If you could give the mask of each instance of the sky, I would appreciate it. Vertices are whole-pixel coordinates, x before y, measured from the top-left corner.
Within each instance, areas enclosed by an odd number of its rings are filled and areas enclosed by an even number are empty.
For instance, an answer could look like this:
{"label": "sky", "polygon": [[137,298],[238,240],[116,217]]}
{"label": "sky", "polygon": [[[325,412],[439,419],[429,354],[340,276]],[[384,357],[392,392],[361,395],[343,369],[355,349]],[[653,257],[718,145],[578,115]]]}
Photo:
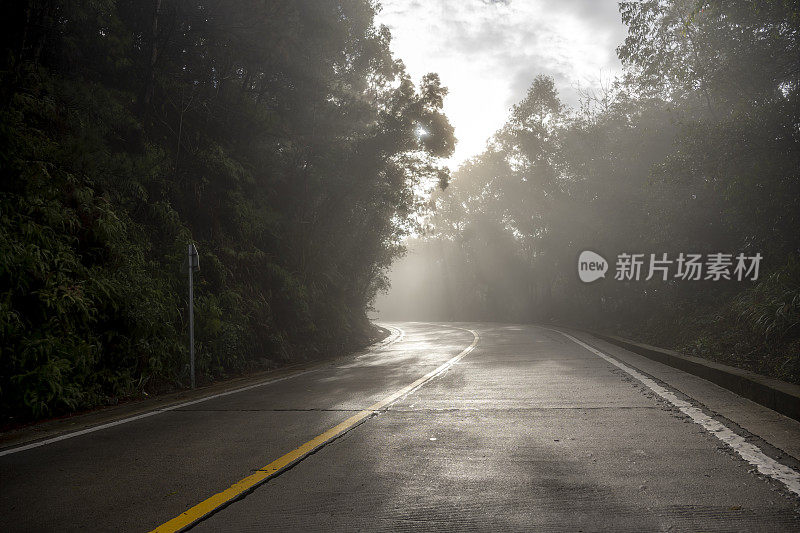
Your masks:
{"label": "sky", "polygon": [[444,110],[454,127],[458,142],[455,153],[447,162],[452,170],[465,160],[482,152],[489,137],[503,125],[512,105],[523,98],[536,75],[543,74],[553,77],[563,102],[574,106],[578,104],[579,88],[598,88],[619,73],[621,68],[614,49],[624,40],[626,32],[618,11],[617,2],[612,0],[441,0],[381,0],[382,9],[376,18],[376,23],[388,26],[392,34],[392,52],[403,61],[416,84],[426,72],[437,72],[448,89]]}

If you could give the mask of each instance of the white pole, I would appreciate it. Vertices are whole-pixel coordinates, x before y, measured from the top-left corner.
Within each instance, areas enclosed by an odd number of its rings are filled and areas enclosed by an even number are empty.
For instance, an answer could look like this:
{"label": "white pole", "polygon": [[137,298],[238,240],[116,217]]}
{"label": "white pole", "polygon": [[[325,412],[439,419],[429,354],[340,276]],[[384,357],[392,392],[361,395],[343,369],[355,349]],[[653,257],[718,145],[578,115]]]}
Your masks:
{"label": "white pole", "polygon": [[192,256],[193,248],[191,244],[189,246],[188,268],[189,272],[189,332],[190,354],[190,366],[191,388],[194,389],[196,384],[195,381],[195,357],[194,334],[193,300],[193,275]]}

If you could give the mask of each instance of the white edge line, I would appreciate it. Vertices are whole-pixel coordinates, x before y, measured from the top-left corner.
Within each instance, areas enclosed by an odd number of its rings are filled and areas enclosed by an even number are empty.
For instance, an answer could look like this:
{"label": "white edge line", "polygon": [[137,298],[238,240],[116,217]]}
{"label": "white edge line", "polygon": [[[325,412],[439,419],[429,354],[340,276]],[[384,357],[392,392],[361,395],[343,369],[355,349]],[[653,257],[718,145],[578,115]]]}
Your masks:
{"label": "white edge line", "polygon": [[570,335],[561,331],[543,327],[542,329],[557,332],[610,363],[636,379],[691,418],[696,423],[712,434],[738,454],[742,459],[754,466],[762,474],[780,482],[796,495],[800,496],[800,473],[780,463],[768,456],[759,448],[718,421],[712,418],[690,403],[679,398],[673,393],[642,373]]}
{"label": "white edge line", "polygon": [[400,341],[405,337],[405,331],[398,327],[387,324],[383,324],[382,328],[383,327],[388,329],[393,330],[392,335],[383,340],[376,343],[368,348],[371,349],[383,348],[390,345]]}
{"label": "white edge line", "polygon": [[218,398],[257,388],[293,378],[302,375],[317,371],[319,369],[310,369],[291,375],[236,389],[162,408],[158,408],[150,411],[115,421],[68,433],[47,439],[0,451],[0,456],[4,456],[76,437],[120,425],[170,411]]}
{"label": "white edge line", "polygon": [[[314,368],[290,375],[243,387],[190,401],[152,410],[141,414],[106,423],[23,445],[6,449],[0,451],[0,457],[24,451],[110,428],[116,426],[139,420],[162,413],[174,410],[249,390],[287,380],[319,370],[319,368]],[[405,336],[405,332],[399,328],[395,328],[396,334],[389,340],[369,348],[372,350],[382,348],[399,341]]]}

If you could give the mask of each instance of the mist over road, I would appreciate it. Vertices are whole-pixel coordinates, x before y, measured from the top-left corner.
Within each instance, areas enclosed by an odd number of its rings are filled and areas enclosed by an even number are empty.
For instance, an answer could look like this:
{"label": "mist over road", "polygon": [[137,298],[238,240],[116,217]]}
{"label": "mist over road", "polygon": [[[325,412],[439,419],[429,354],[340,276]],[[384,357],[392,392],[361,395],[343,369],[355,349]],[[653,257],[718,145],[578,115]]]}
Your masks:
{"label": "mist over road", "polygon": [[[414,530],[614,530],[799,530],[800,494],[794,492],[800,451],[800,424],[705,381],[581,334],[525,325],[387,323],[395,335],[373,349],[308,368],[273,383],[187,405],[97,431],[30,449],[0,451],[0,527],[3,531],[92,530],[172,530],[195,520],[199,531]],[[754,449],[761,455],[747,463],[742,454]]]}

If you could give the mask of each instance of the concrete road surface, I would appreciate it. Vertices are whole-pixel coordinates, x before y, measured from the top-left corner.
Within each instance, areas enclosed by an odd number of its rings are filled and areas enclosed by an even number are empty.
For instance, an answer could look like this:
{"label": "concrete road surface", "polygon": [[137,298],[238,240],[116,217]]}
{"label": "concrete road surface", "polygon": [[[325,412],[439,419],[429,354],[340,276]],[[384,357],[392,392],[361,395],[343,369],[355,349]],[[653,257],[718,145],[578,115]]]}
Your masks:
{"label": "concrete road surface", "polygon": [[0,531],[173,531],[188,526],[205,531],[800,531],[800,424],[705,381],[579,333],[526,325],[393,323],[394,336],[382,346],[289,375],[280,381],[187,405],[35,447],[0,450]]}

